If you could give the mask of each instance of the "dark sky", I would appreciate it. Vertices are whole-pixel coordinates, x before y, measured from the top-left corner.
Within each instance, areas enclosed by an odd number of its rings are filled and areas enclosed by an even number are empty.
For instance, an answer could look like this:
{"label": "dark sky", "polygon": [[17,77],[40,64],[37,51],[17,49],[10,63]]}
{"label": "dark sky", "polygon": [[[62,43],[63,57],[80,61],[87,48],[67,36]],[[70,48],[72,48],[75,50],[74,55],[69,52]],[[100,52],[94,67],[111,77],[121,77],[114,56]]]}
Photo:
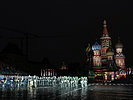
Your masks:
{"label": "dark sky", "polygon": [[[24,37],[24,35],[18,32],[14,32],[10,30],[11,29],[39,35],[42,38],[29,39],[29,56],[31,60],[37,61],[41,61],[43,57],[48,57],[52,61],[82,61],[84,57],[84,50],[88,42],[94,43],[97,37],[98,40],[102,34],[102,22],[105,18],[107,20],[109,32],[112,39],[114,45],[117,40],[117,36],[119,35],[124,45],[124,53],[126,56],[128,66],[133,64],[132,59],[132,53],[133,49],[132,45],[133,23],[133,18],[132,14],[133,10],[132,2],[128,0],[71,0],[36,0],[36,2],[32,1],[26,1],[26,2],[18,0],[14,1],[10,0],[8,1],[0,1],[0,36],[19,37]],[[4,39],[0,38],[0,49],[1,51],[8,42],[13,42],[19,45],[19,39]],[[5,29],[1,28],[5,26]],[[7,27],[9,30],[6,30]]]}

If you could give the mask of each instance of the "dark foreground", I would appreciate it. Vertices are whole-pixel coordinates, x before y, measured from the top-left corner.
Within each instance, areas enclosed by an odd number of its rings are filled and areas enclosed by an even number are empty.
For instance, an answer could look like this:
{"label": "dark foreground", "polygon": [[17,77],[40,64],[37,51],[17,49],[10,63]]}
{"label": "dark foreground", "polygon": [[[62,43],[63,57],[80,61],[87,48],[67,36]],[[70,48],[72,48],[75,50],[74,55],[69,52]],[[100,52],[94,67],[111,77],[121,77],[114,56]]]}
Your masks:
{"label": "dark foreground", "polygon": [[80,86],[76,87],[62,87],[58,86],[52,87],[48,87],[30,88],[0,88],[0,100],[133,100],[133,85],[129,84],[95,84],[91,84],[86,87],[82,88]]}

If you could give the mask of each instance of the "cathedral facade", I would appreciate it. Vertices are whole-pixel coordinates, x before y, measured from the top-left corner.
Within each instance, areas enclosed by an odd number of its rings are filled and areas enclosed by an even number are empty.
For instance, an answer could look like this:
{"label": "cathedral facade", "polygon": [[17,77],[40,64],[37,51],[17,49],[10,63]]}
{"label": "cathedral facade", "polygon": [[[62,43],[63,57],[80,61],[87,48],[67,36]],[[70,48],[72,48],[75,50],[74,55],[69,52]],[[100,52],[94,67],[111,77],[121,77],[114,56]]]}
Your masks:
{"label": "cathedral facade", "polygon": [[115,48],[112,47],[112,43],[111,38],[109,35],[109,33],[107,27],[107,23],[105,19],[103,22],[103,26],[102,35],[100,39],[100,43],[97,42],[99,41],[95,41],[95,42],[91,47],[89,43],[88,47],[86,48],[87,60],[87,61],[89,65],[90,71],[91,69],[94,73],[94,76],[95,80],[100,81],[98,80],[107,81],[111,81],[120,77],[120,75],[125,74],[124,70],[125,66],[125,57],[123,53],[123,45],[119,39],[118,38],[118,42],[115,44]]}

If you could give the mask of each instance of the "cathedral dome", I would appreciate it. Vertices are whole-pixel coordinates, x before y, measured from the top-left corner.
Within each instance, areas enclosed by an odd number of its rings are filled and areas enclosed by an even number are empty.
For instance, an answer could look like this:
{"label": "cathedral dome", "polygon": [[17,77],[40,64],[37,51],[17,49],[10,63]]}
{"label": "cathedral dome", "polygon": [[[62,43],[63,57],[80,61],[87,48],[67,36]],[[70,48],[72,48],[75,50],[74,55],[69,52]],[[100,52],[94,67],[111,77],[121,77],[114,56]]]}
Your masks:
{"label": "cathedral dome", "polygon": [[92,45],[92,50],[101,50],[101,45],[99,45],[96,41],[94,45]]}
{"label": "cathedral dome", "polygon": [[119,42],[114,46],[117,48],[123,48],[123,44],[120,42]]}
{"label": "cathedral dome", "polygon": [[106,52],[107,56],[113,56],[114,55],[114,51],[110,46],[107,50],[107,54]]}

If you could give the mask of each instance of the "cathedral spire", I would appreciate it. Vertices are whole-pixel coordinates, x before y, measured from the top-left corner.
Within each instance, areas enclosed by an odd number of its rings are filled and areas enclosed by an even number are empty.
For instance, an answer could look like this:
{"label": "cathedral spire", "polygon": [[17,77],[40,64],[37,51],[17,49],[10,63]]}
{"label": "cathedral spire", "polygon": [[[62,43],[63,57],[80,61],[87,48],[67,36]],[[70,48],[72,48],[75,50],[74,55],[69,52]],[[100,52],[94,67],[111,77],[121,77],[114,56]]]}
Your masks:
{"label": "cathedral spire", "polygon": [[108,34],[107,25],[107,23],[105,19],[103,22],[103,34]]}

